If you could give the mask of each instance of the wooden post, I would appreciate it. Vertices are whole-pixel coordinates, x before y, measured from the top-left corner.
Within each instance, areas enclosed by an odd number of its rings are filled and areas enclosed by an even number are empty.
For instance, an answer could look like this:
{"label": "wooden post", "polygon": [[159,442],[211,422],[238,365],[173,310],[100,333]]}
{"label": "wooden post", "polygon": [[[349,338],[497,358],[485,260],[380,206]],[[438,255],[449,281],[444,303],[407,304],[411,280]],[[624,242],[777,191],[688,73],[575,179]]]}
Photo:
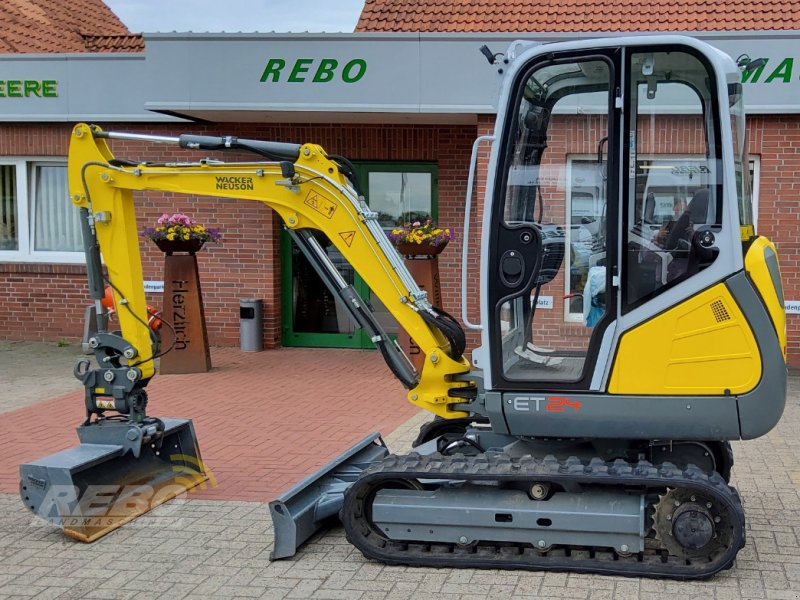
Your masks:
{"label": "wooden post", "polygon": [[[175,344],[172,350],[160,358],[160,374],[180,374],[206,372],[211,369],[211,363],[196,255],[192,252],[188,254],[165,254],[163,318],[173,326],[175,334]],[[161,352],[169,348],[173,340],[172,331],[166,325],[161,328]]]}
{"label": "wooden post", "polygon": [[[406,255],[405,264],[413,278],[422,290],[427,292],[429,302],[435,307],[441,307],[443,303],[437,255],[418,255],[412,257]],[[416,369],[420,372],[424,364],[425,355],[405,331],[401,328],[398,334],[398,342],[403,351],[408,355]]]}

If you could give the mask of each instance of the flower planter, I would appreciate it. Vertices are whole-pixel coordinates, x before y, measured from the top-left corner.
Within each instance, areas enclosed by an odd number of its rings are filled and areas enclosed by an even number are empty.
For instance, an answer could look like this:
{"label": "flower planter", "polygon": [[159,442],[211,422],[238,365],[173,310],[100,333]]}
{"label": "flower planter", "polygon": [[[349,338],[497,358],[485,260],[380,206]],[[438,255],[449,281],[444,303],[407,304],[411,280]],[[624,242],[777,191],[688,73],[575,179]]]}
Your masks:
{"label": "flower planter", "polygon": [[404,256],[434,256],[439,254],[444,250],[447,245],[447,241],[438,245],[407,243],[399,243],[395,245],[399,253]]}
{"label": "flower planter", "polygon": [[161,251],[169,255],[176,253],[183,253],[194,254],[202,248],[205,242],[201,240],[193,239],[188,240],[154,240],[154,242]]}

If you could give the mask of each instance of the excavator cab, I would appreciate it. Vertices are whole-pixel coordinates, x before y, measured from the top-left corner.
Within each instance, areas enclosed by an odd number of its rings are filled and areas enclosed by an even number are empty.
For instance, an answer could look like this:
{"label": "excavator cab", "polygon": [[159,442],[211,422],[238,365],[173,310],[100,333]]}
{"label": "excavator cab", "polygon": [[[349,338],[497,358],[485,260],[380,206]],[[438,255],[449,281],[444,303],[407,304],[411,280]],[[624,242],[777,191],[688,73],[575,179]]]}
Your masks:
{"label": "excavator cab", "polygon": [[[474,355],[484,370],[484,388],[503,395],[502,414],[512,435],[575,435],[605,438],[627,437],[633,427],[642,438],[734,438],[758,436],[773,426],[783,410],[782,390],[767,390],[768,374],[780,375],[785,369],[782,353],[785,339],[777,263],[763,264],[763,239],[754,235],[751,193],[746,178],[740,72],[731,59],[704,44],[684,38],[632,39],[605,42],[591,49],[573,44],[538,45],[516,59],[508,76],[495,135],[484,214],[482,345]],[[773,274],[763,290],[747,282],[748,261]],[[522,394],[546,392],[563,399],[534,410]],[[707,397],[688,412],[681,397]],[[749,413],[752,405],[770,406],[765,414]],[[738,426],[741,409],[753,417]],[[750,322],[763,317],[764,331]]]}

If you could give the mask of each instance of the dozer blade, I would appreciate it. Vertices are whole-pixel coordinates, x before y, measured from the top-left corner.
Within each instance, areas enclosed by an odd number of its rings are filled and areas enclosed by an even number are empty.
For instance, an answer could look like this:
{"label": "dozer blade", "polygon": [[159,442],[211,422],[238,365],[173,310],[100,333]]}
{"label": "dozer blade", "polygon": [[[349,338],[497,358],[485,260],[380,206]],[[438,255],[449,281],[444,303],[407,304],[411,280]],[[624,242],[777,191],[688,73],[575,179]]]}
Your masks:
{"label": "dozer blade", "polygon": [[336,520],[339,510],[343,504],[344,494],[361,473],[373,463],[387,457],[389,452],[378,432],[369,435],[312,475],[301,481],[269,505],[274,531],[274,547],[270,555],[270,561],[293,556],[301,545],[316,532]]}
{"label": "dozer blade", "polygon": [[103,437],[114,437],[100,428],[78,427],[81,445],[20,466],[20,494],[27,508],[49,522],[62,528],[66,535],[80,541],[91,542],[182,493],[209,479],[201,459],[192,422],[184,419],[163,419],[165,430],[159,450],[146,444],[137,457],[123,445],[99,443]]}

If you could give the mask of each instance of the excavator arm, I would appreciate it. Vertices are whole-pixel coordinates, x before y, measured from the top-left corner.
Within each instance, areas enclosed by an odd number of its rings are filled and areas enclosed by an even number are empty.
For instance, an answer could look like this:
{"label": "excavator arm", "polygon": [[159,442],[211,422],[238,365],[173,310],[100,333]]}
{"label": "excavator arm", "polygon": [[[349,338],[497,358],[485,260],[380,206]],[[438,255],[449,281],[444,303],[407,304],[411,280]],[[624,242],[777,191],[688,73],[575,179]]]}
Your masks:
{"label": "excavator arm", "polygon": [[[78,124],[73,130],[68,163],[70,199],[82,211],[91,291],[96,301],[101,299],[105,282],[113,288],[121,332],[128,355],[135,355],[128,363],[139,370],[129,377],[146,382],[153,374],[153,334],[148,326],[133,191],[164,191],[195,195],[260,201],[279,213],[289,233],[333,292],[339,297],[382,352],[391,370],[408,389],[409,401],[440,416],[451,418],[467,416],[466,412],[453,409],[453,405],[462,403],[469,392],[451,396],[451,389],[470,387],[468,382],[453,379],[471,370],[464,356],[464,334],[453,319],[429,303],[426,293],[419,289],[377,221],[377,214],[369,210],[348,180],[338,162],[331,159],[319,145],[299,145],[206,136],[185,135],[175,138],[101,131],[100,127]],[[426,355],[426,362],[419,374],[374,318],[369,307],[341,277],[313,235],[314,230],[325,234]],[[264,156],[265,161],[226,163],[211,160],[183,163],[151,163],[115,159],[105,140],[114,138],[176,144],[185,148],[203,150],[245,150]],[[107,282],[102,281],[100,254],[107,269]]]}
{"label": "excavator arm", "polygon": [[[419,289],[377,221],[346,175],[351,165],[344,159],[330,158],[320,146],[191,135],[168,137],[102,131],[99,127],[79,123],[72,131],[68,162],[70,200],[80,210],[90,294],[94,302],[95,327],[87,342],[97,364],[82,358],[74,372],[85,388],[86,419],[77,429],[80,445],[20,466],[20,494],[29,510],[61,527],[68,536],[90,542],[173,497],[209,479],[190,419],[160,419],[147,414],[147,385],[155,373],[154,359],[170,348],[161,348],[158,333],[152,329],[144,292],[134,191],[154,191],[259,201],[274,209],[282,218],[289,233],[322,278],[380,350],[391,370],[406,387],[410,402],[448,419],[466,416],[467,405],[477,394],[464,353],[464,334],[457,322],[429,302],[426,293]],[[276,529],[276,557],[287,556],[337,510],[348,482],[359,472],[388,453],[374,433],[314,477],[312,482],[272,503]],[[419,373],[375,317],[369,305],[348,285],[314,236],[324,232],[427,356]],[[106,140],[118,139],[167,144],[198,150],[237,150],[259,154],[259,161],[231,163],[208,159],[182,163],[156,163],[114,158]],[[120,330],[109,331],[103,302],[107,288],[111,288]],[[325,489],[322,502],[311,490]]]}

